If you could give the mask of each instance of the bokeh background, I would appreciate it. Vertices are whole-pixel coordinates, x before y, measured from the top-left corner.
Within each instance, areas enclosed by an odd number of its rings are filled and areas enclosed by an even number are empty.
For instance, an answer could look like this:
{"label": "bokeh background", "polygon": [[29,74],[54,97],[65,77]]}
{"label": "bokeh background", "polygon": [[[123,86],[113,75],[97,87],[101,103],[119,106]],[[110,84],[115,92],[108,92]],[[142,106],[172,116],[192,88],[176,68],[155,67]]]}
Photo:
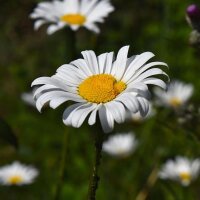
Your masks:
{"label": "bokeh background", "polygon": [[[40,114],[36,109],[24,103],[21,99],[21,93],[31,91],[31,81],[40,76],[51,76],[59,66],[74,59],[74,51],[78,59],[82,50],[93,49],[98,54],[111,51],[116,51],[124,45],[130,45],[130,55],[141,53],[145,51],[153,51],[156,56],[155,60],[166,62],[170,68],[167,72],[171,79],[177,79],[194,84],[195,92],[190,103],[198,106],[200,96],[199,91],[200,86],[199,75],[199,50],[189,46],[188,39],[191,29],[185,21],[185,10],[192,1],[170,0],[111,0],[116,10],[106,19],[106,23],[100,25],[101,33],[97,35],[83,28],[76,32],[75,38],[67,28],[61,30],[50,36],[46,34],[45,26],[35,33],[33,29],[33,21],[28,17],[39,1],[33,0],[9,0],[1,2],[0,11],[0,22],[1,26],[0,41],[0,115],[2,127],[0,129],[0,165],[9,164],[14,160],[33,165],[39,169],[40,175],[32,185],[17,187],[10,187],[0,186],[0,195],[2,200],[51,200],[54,188],[58,180],[58,176],[64,133],[68,132],[67,155],[67,160],[63,186],[61,192],[61,199],[81,200],[86,199],[94,155],[93,139],[91,129],[85,124],[80,129],[66,128],[62,122],[62,114],[65,104],[54,110],[47,108]],[[137,150],[129,157],[122,159],[114,158],[104,153],[100,171],[101,179],[97,196],[98,200],[134,200],[142,190],[147,191],[148,195],[147,199],[156,200],[189,200],[200,199],[200,192],[199,187],[200,179],[198,179],[188,187],[184,188],[176,182],[159,180],[149,186],[148,179],[152,172],[156,171],[166,159],[179,155],[195,158],[200,156],[200,144],[198,138],[200,134],[198,124],[193,120],[183,126],[178,123],[177,117],[171,110],[158,108],[155,116],[141,123],[130,122],[121,126],[116,126],[115,132],[134,131],[139,143]],[[18,149],[14,148],[18,142]]]}

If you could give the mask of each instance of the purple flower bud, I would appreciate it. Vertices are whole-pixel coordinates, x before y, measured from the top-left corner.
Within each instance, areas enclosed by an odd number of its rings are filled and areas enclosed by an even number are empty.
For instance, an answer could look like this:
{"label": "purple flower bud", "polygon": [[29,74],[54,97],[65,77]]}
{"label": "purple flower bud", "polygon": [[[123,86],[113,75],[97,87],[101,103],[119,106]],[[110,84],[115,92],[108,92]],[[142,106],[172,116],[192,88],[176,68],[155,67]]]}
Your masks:
{"label": "purple flower bud", "polygon": [[188,18],[189,17],[192,19],[200,19],[200,9],[197,5],[193,4],[189,6],[188,6],[186,11],[187,11]]}
{"label": "purple flower bud", "polygon": [[187,11],[186,19],[188,23],[193,29],[198,31],[200,34],[200,9],[197,5],[193,4],[191,6],[190,4],[187,8],[186,13]]}

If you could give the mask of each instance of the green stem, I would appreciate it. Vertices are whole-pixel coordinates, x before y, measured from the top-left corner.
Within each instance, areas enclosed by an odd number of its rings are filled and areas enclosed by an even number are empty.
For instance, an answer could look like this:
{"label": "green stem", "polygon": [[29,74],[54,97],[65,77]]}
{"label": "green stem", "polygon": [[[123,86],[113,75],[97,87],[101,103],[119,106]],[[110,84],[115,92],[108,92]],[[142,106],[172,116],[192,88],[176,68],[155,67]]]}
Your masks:
{"label": "green stem", "polygon": [[58,200],[60,196],[61,188],[62,190],[62,185],[64,178],[65,165],[66,163],[67,147],[68,137],[66,136],[68,136],[67,132],[64,132],[63,139],[63,146],[61,158],[60,167],[58,177],[58,181],[55,188],[54,198],[52,199],[57,200]]}
{"label": "green stem", "polygon": [[67,55],[66,54],[67,60],[68,58],[70,62],[71,61],[77,59],[77,40],[76,36],[77,38],[76,32],[73,31],[69,29],[66,30],[67,42],[66,49]]}
{"label": "green stem", "polygon": [[138,200],[146,200],[149,194],[151,189],[152,189],[155,184],[157,180],[157,177],[158,171],[157,167],[154,167],[150,174],[144,187],[139,193],[136,197],[135,199]]}
{"label": "green stem", "polygon": [[102,147],[104,138],[104,134],[101,132],[97,131],[95,134],[95,159],[93,167],[92,175],[90,183],[89,188],[88,200],[95,200],[96,198],[96,192],[98,188],[98,185],[100,178],[98,174],[100,164],[101,164],[102,151]]}

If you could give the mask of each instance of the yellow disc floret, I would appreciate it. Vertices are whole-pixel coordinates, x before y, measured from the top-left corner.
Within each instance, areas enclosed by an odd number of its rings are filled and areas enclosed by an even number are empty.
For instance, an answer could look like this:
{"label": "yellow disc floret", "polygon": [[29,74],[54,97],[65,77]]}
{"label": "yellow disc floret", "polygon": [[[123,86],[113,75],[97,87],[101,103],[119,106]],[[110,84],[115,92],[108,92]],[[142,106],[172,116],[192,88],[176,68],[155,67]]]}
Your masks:
{"label": "yellow disc floret", "polygon": [[190,182],[191,178],[191,174],[187,172],[182,172],[181,174],[180,172],[180,176],[179,174],[181,181],[186,182]]}
{"label": "yellow disc floret", "polygon": [[63,15],[60,19],[60,20],[72,25],[81,25],[85,23],[86,19],[86,17],[82,15],[78,14],[65,14],[67,15]]}
{"label": "yellow disc floret", "polygon": [[171,106],[176,107],[178,107],[182,105],[182,101],[178,98],[176,97],[172,97],[174,98],[171,98],[169,102]]}
{"label": "yellow disc floret", "polygon": [[21,183],[23,180],[21,176],[19,175],[14,175],[10,177],[9,176],[8,182],[11,184],[15,185]]}
{"label": "yellow disc floret", "polygon": [[122,91],[126,89],[126,85],[125,83],[121,81],[117,81],[112,75],[104,74],[97,74],[99,75],[94,75],[89,77],[82,82],[79,86],[78,90],[79,92],[80,97],[81,96],[88,101],[94,103],[105,103],[110,101],[116,98],[116,96],[120,94]]}

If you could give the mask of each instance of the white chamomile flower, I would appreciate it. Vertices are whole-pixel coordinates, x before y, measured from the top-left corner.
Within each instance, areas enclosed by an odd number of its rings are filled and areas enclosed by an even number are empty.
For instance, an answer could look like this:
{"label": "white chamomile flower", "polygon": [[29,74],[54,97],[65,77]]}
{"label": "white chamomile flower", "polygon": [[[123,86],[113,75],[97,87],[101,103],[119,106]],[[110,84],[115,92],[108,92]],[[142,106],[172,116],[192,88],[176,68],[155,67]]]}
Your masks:
{"label": "white chamomile flower", "polygon": [[153,106],[151,102],[149,105],[149,110],[146,116],[144,117],[141,116],[140,112],[134,113],[127,113],[127,117],[126,115],[127,121],[140,122],[141,122],[150,118],[154,116],[156,112],[154,108],[153,110]]}
{"label": "white chamomile flower", "polygon": [[5,185],[20,185],[31,184],[38,175],[38,170],[31,166],[27,166],[19,163],[20,162],[15,161],[14,163],[0,168],[0,184]]}
{"label": "white chamomile flower", "polygon": [[38,95],[36,106],[39,112],[48,101],[50,106],[53,110],[66,101],[72,101],[77,102],[66,109],[63,114],[63,121],[65,125],[70,125],[77,128],[81,126],[88,115],[89,117],[88,121],[89,125],[94,125],[96,122],[97,113],[98,115],[104,132],[110,132],[114,127],[114,120],[118,123],[124,123],[127,111],[134,113],[139,111],[142,116],[144,116],[148,113],[149,107],[149,102],[147,98],[150,93],[147,86],[149,84],[157,85],[165,89],[166,85],[165,82],[158,78],[152,76],[160,74],[167,75],[159,68],[155,68],[156,65],[162,65],[166,66],[166,64],[162,62],[153,62],[146,64],[147,61],[155,55],[149,51],[129,58],[127,58],[129,46],[125,46],[119,50],[117,57],[115,60],[113,52],[101,54],[97,57],[93,51],[82,51],[83,58],[74,61],[69,64],[63,65],[57,69],[57,73],[50,77],[41,77],[32,82],[32,86],[42,85],[36,90],[34,96]]}
{"label": "white chamomile flower", "polygon": [[175,108],[182,106],[187,102],[192,95],[193,93],[193,86],[190,84],[186,84],[182,82],[178,81],[171,81],[173,82],[169,83],[167,91],[163,91],[158,88],[155,89],[155,94],[157,97],[157,103],[161,105],[168,106]]}
{"label": "white chamomile flower", "polygon": [[176,160],[168,160],[163,166],[159,174],[159,177],[163,179],[169,179],[174,180],[179,182],[184,186],[188,186],[191,182],[192,180],[196,179],[199,174],[200,170],[200,159],[191,160],[187,158],[179,156],[174,159]]}
{"label": "white chamomile flower", "polygon": [[33,92],[25,92],[27,93],[22,93],[21,95],[21,99],[28,105],[35,107],[36,105],[33,95]]}
{"label": "white chamomile flower", "polygon": [[30,15],[31,19],[36,19],[34,26],[35,31],[42,25],[47,23],[52,25],[48,26],[47,33],[52,34],[65,26],[69,26],[72,30],[76,31],[80,27],[82,26],[94,32],[99,33],[99,29],[96,25],[96,23],[100,23],[104,22],[104,18],[108,16],[108,14],[114,10],[113,6],[110,4],[109,0],[61,0],[55,0],[51,2],[42,2],[38,4],[38,5]]}
{"label": "white chamomile flower", "polygon": [[113,156],[120,157],[125,157],[129,155],[134,151],[137,146],[138,143],[133,134],[134,133],[126,133],[124,134],[119,134],[113,135],[108,138],[108,140],[103,143],[103,151],[104,151]]}

